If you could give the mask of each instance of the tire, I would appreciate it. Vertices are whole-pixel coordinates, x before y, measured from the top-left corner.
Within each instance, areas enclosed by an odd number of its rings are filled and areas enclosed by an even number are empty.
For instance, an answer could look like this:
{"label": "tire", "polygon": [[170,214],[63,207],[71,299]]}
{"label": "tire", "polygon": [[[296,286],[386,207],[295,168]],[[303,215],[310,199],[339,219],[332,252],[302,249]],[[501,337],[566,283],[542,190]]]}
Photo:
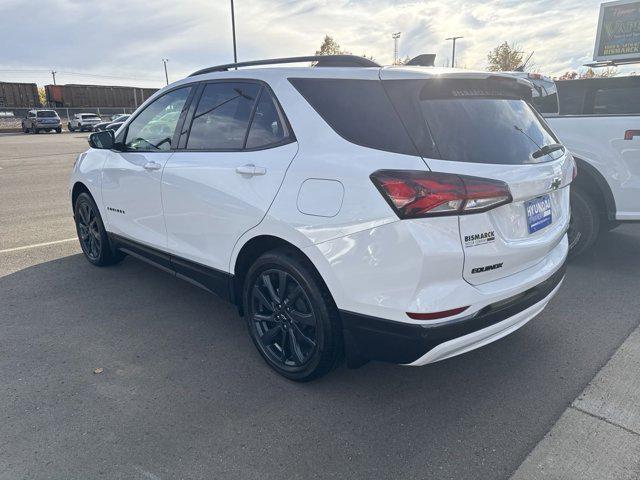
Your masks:
{"label": "tire", "polygon": [[582,254],[591,247],[596,240],[600,230],[600,213],[597,205],[593,198],[580,189],[571,189],[571,220],[568,233],[569,241],[569,258],[575,258]]}
{"label": "tire", "polygon": [[287,249],[278,249],[264,254],[256,260],[247,273],[243,288],[244,311],[250,335],[256,347],[269,366],[281,375],[293,381],[304,382],[319,378],[337,366],[342,358],[343,342],[338,312],[331,296],[321,279],[308,260]]}
{"label": "tire", "polygon": [[62,127],[59,127],[55,129],[56,133],[60,134],[61,132],[62,134]]}
{"label": "tire", "polygon": [[29,132],[29,130],[24,124],[23,122],[22,126],[22,130],[24,134],[28,134]]}
{"label": "tire", "polygon": [[69,124],[67,125],[69,132],[73,132],[76,130],[70,125],[72,124]]}
{"label": "tire", "polygon": [[34,127],[33,129],[33,133],[38,134],[40,133],[40,129]]}
{"label": "tire", "polygon": [[82,192],[77,199],[74,208],[74,214],[78,238],[85,257],[92,264],[98,266],[105,266],[117,263],[124,258],[124,254],[114,249],[110,242],[103,223],[98,209],[92,197],[88,193]]}

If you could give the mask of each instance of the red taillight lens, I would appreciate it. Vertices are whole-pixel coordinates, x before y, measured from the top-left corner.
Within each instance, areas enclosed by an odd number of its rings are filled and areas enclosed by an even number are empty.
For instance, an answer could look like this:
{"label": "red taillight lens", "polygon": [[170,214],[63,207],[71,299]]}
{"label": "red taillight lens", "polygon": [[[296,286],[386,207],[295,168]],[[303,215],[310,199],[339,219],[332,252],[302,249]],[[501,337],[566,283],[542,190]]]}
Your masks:
{"label": "red taillight lens", "polygon": [[370,178],[384,197],[400,218],[417,218],[421,217],[465,214],[483,212],[511,202],[512,198],[508,186],[503,182],[496,180],[447,173],[401,170],[380,170],[373,173]]}

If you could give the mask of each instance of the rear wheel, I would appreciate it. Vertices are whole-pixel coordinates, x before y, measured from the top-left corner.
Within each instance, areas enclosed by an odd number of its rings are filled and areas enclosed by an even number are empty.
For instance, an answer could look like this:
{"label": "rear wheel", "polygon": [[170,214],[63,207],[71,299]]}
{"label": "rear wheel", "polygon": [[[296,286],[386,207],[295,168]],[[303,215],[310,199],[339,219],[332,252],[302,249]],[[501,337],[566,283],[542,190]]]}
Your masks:
{"label": "rear wheel", "polygon": [[70,123],[67,125],[69,132],[74,132],[75,130],[71,125]]}
{"label": "rear wheel", "polygon": [[29,132],[29,130],[23,122],[22,125],[22,129],[23,133],[28,134]]}
{"label": "rear wheel", "polygon": [[56,133],[62,133],[62,129],[63,128],[59,127],[55,129]]}
{"label": "rear wheel", "polygon": [[119,262],[124,256],[123,252],[116,251],[112,248],[98,209],[90,194],[82,193],[77,198],[74,211],[77,234],[85,257],[89,262],[97,266],[104,266],[113,264]]}
{"label": "rear wheel", "polygon": [[244,309],[251,338],[262,356],[271,367],[286,378],[302,382],[320,377],[336,366],[341,356],[342,339],[337,310],[329,293],[313,268],[291,250],[274,250],[263,255],[253,264],[246,276],[243,293]]}
{"label": "rear wheel", "polygon": [[572,188],[571,193],[571,220],[568,233],[569,243],[569,256],[572,258],[579,256],[591,247],[597,238],[600,228],[600,214],[596,203],[593,198],[582,190],[577,188]]}

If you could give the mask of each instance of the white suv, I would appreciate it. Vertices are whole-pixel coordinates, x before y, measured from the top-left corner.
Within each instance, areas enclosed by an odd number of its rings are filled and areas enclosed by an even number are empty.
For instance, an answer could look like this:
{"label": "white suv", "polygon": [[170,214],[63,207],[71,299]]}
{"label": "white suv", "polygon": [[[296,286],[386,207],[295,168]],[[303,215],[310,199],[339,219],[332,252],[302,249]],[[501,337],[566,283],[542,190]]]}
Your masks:
{"label": "white suv", "polygon": [[82,113],[80,114],[74,114],[72,118],[69,121],[67,126],[69,131],[73,132],[77,130],[81,131],[91,131],[94,126],[102,122],[101,117],[96,114],[92,113]]}
{"label": "white suv", "polygon": [[[568,248],[569,190],[575,163],[528,102],[532,94],[527,81],[489,73],[418,67],[383,67],[357,56],[328,56],[241,63],[205,69],[167,87],[146,101],[116,133],[105,131],[90,135],[91,149],[79,156],[69,185],[79,240],[87,259],[96,266],[115,263],[128,253],[234,302],[246,319],[252,340],[268,364],[287,378],[304,382],[327,372],[344,358],[352,368],[372,359],[419,366],[466,352],[510,334],[541,312],[560,287]],[[230,69],[237,66],[316,61],[314,67]]]}

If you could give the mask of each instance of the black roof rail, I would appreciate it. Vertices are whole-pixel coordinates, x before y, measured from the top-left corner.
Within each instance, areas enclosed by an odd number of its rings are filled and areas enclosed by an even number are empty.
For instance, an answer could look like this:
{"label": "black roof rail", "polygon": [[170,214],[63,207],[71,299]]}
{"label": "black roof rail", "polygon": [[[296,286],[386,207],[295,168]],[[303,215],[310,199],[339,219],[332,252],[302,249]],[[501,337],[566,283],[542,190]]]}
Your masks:
{"label": "black roof rail", "polygon": [[260,60],[241,62],[226,64],[210,67],[196,71],[189,76],[194,76],[214,72],[226,71],[233,68],[252,66],[281,64],[311,62],[316,62],[315,66],[320,67],[381,67],[376,62],[364,57],[353,55],[314,55],[312,56],[306,56],[282,58]]}

